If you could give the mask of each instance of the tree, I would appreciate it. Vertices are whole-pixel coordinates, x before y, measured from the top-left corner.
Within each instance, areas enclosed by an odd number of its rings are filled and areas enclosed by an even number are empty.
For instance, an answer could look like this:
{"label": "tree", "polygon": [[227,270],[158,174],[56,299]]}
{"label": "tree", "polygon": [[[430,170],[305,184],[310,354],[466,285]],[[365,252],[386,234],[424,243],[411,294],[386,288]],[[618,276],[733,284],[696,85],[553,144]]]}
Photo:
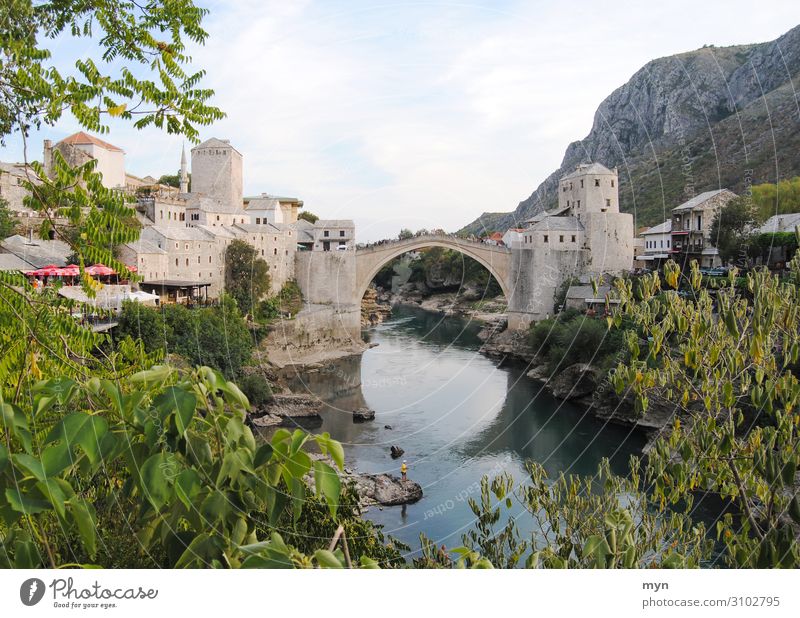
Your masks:
{"label": "tree", "polygon": [[253,313],[257,302],[266,295],[270,288],[269,265],[259,257],[257,250],[247,243],[238,239],[231,242],[226,249],[225,260],[225,287],[227,292],[237,303],[243,313]]}
{"label": "tree", "polygon": [[319,219],[319,217],[313,213],[309,211],[303,211],[298,214],[298,219],[307,221],[311,223],[316,223]]}
{"label": "tree", "polygon": [[0,197],[0,239],[4,239],[15,234],[19,226],[19,222],[12,211],[9,208],[8,202],[4,198]]}
{"label": "tree", "polygon": [[[180,170],[174,174],[167,174],[163,175],[158,179],[158,183],[176,188],[180,188]],[[189,172],[188,177],[188,190],[191,191],[191,175]]]}
{"label": "tree", "polygon": [[719,210],[713,220],[710,235],[712,244],[718,249],[721,259],[727,264],[746,256],[747,240],[756,222],[757,213],[751,200],[746,197],[737,197],[729,202]]}
{"label": "tree", "polygon": [[768,183],[751,186],[752,199],[759,213],[759,219],[764,220],[774,215],[800,212],[800,175],[790,179],[782,180],[776,184]]}
{"label": "tree", "polygon": [[686,277],[693,294],[678,295],[681,271],[672,260],[665,265],[666,294],[659,294],[661,282],[655,274],[641,278],[640,301],[634,300],[629,281],[616,282],[621,302],[619,313],[608,319],[619,326],[624,315],[637,326],[625,334],[631,360],[617,367],[611,378],[618,394],[630,390],[642,415],[656,404],[673,408],[676,417],[668,437],[661,437],[650,452],[648,468],[654,496],[665,504],[677,504],[697,489],[717,494],[732,502],[741,524],[728,512],[716,524],[717,535],[726,548],[726,559],[731,566],[753,568],[800,566],[797,535],[800,524],[800,500],[795,476],[800,464],[800,329],[799,311],[800,257],[796,255],[790,265],[791,275],[786,283],[762,269],[747,274],[745,294],[737,290],[735,270],[716,292],[714,300],[703,282],[695,261]]}
{"label": "tree", "polygon": [[401,229],[398,235],[398,239],[400,240],[404,240],[409,239],[414,237],[414,234],[410,229],[406,228],[402,228],[404,229]]}

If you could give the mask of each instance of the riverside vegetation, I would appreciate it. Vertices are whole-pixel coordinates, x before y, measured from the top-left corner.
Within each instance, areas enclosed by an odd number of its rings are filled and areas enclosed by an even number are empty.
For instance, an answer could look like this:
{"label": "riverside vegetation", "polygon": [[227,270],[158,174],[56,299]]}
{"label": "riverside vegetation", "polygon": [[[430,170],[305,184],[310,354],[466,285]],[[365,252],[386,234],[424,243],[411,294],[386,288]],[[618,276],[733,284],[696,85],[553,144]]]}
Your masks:
{"label": "riverside vegetation", "polygon": [[[1,273],[0,278],[0,412],[0,565],[20,568],[81,566],[282,567],[403,566],[402,548],[360,517],[352,489],[341,483],[344,449],[328,436],[278,429],[269,441],[258,442],[243,420],[250,403],[238,385],[216,368],[166,365],[156,342],[126,337],[117,341],[79,326],[69,312],[82,306],[58,296],[51,288],[35,292],[21,274]],[[430,539],[422,538],[417,567],[592,567],[697,566],[710,557],[712,536],[692,518],[693,495],[700,490],[727,498],[736,516],[727,513],[714,527],[728,565],[758,567],[797,567],[799,559],[796,535],[800,512],[797,495],[799,309],[800,257],[794,257],[789,280],[781,281],[766,272],[749,273],[745,290],[733,285],[734,275],[716,291],[716,309],[696,267],[686,274],[693,296],[677,295],[681,273],[675,264],[668,264],[665,291],[658,276],[647,277],[636,291],[628,280],[616,283],[621,304],[605,324],[610,330],[631,323],[623,335],[629,358],[615,368],[610,380],[620,394],[630,390],[642,415],[656,399],[671,403],[678,413],[671,432],[659,441],[646,463],[633,458],[628,477],[614,476],[603,463],[595,477],[546,479],[541,465],[530,463],[528,479],[484,478],[479,498],[470,501],[477,523],[463,535],[463,546],[442,553]],[[0,9],[7,28],[0,35],[0,81],[8,85],[0,99],[0,135],[23,134],[32,126],[55,123],[67,108],[85,129],[103,132],[107,115],[133,121],[138,129],[153,125],[195,140],[197,129],[222,115],[207,103],[212,93],[198,87],[203,74],[186,74],[183,38],[203,42],[202,10],[184,0],[163,6],[68,2],[15,2]],[[133,214],[123,197],[103,187],[91,162],[73,169],[56,156],[57,174],[50,179],[36,163],[27,205],[47,217],[42,231],[70,238],[82,271],[86,259],[124,268],[113,258],[113,246],[133,240],[138,232],[121,223]],[[104,56],[136,67],[119,78],[107,75],[91,60],[77,60],[78,77],[63,76],[49,64],[49,53],[40,43],[67,33],[77,36],[94,34]],[[539,526],[529,539],[520,538],[514,522],[502,515],[517,500]],[[329,550],[328,540],[342,527],[350,544]],[[51,213],[66,217],[73,234],[62,234]],[[237,315],[235,301],[224,301],[216,311]],[[83,272],[82,283],[90,295],[99,284]],[[235,376],[235,366],[222,363],[223,372]],[[153,39],[153,32],[166,32],[167,41]],[[191,345],[177,344],[192,359]],[[324,457],[308,454],[312,444]]]}

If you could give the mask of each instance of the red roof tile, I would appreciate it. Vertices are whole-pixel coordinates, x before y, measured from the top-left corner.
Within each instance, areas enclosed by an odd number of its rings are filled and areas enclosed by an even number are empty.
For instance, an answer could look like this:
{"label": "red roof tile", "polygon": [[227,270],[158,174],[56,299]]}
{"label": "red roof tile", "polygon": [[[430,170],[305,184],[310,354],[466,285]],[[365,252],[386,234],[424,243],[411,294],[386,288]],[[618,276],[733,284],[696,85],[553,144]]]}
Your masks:
{"label": "red roof tile", "polygon": [[59,144],[76,145],[93,144],[109,150],[123,152],[122,149],[85,132],[81,131],[67,137],[60,141]]}

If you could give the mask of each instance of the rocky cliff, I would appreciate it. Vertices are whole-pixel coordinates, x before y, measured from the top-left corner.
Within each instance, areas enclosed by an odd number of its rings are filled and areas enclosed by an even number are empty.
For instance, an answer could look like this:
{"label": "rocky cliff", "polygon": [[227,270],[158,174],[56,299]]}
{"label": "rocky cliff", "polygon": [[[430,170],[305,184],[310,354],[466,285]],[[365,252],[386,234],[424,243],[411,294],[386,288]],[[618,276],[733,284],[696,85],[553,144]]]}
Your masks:
{"label": "rocky cliff", "polygon": [[721,48],[713,46],[651,61],[599,105],[590,134],[568,146],[560,168],[547,177],[532,194],[511,213],[486,213],[462,230],[473,234],[489,230],[504,230],[557,203],[557,181],[582,161],[596,161],[619,168],[621,210],[635,214],[637,226],[657,224],[665,219],[669,210],[694,194],[724,186],[740,193],[750,185],[800,175],[800,105],[796,91],[800,80],[800,25],[772,42]]}

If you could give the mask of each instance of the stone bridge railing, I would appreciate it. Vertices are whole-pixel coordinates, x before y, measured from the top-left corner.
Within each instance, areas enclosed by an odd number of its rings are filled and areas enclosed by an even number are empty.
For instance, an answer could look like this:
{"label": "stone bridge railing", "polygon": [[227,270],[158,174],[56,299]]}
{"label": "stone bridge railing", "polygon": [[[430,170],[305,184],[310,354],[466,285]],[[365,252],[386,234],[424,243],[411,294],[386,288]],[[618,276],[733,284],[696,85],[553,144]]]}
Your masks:
{"label": "stone bridge railing", "polygon": [[476,250],[485,250],[494,251],[503,254],[510,254],[510,249],[506,247],[467,239],[447,234],[426,234],[400,240],[395,240],[381,241],[364,245],[357,245],[356,250],[357,254],[382,251],[414,245],[431,246],[451,245],[455,250],[459,247],[467,247]]}

